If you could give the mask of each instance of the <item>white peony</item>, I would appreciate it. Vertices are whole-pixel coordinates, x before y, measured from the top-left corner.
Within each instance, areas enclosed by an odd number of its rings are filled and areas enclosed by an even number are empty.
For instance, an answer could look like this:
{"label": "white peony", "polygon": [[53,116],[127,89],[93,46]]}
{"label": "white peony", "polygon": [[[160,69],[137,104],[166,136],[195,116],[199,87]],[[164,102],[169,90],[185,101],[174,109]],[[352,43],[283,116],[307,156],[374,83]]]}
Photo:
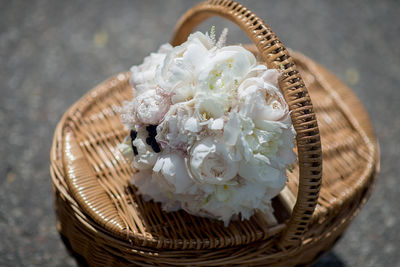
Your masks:
{"label": "white peony", "polygon": [[256,59],[253,54],[242,47],[238,46],[227,46],[215,51],[212,56],[201,69],[197,77],[199,85],[198,90],[204,91],[209,93],[218,92],[228,92],[232,95],[231,91],[238,85],[249,71],[250,69],[254,67],[256,63]]}
{"label": "white peony", "polygon": [[242,82],[238,89],[238,96],[241,101],[240,108],[240,113],[250,118],[254,121],[266,120],[271,121],[278,121],[288,116],[288,106],[278,88],[278,83],[279,71],[270,69],[265,71],[260,77],[250,77]]}
{"label": "white peony", "polygon": [[218,140],[211,137],[207,137],[194,145],[190,151],[188,158],[188,169],[191,176],[195,181],[201,184],[235,184],[238,182],[233,178],[236,178],[238,171],[238,161],[240,160],[240,156],[236,154],[236,151],[232,148],[227,147],[221,140]]}
{"label": "white peony", "polygon": [[202,92],[197,94],[193,101],[195,102],[194,109],[196,118],[198,121],[200,126],[204,126],[211,130],[222,130],[224,123],[224,116],[228,109],[231,103],[229,101],[229,97],[222,93],[220,94],[207,94]]}
{"label": "white peony", "polygon": [[195,183],[189,176],[185,167],[185,159],[181,153],[177,152],[163,152],[159,157],[153,168],[153,177],[166,187],[170,192],[180,194],[186,191],[190,187]]}
{"label": "white peony", "polygon": [[158,125],[157,130],[157,134],[156,139],[159,144],[164,148],[169,148],[184,151],[186,151],[188,144],[195,142],[201,129],[199,122],[194,118],[194,112],[188,103],[179,103],[172,106],[166,115],[164,120]]}
{"label": "white peony", "polygon": [[247,142],[251,150],[258,152],[265,157],[268,158],[269,164],[284,170],[289,165],[295,163],[296,157],[293,151],[294,145],[295,132],[291,121],[288,106],[283,96],[278,89],[278,82],[279,72],[276,70],[266,70],[256,77],[249,78],[243,81],[238,90],[238,95],[240,100],[239,111],[240,117],[245,118],[250,118],[254,124],[254,128],[251,135],[248,135],[247,140],[254,140],[257,142]]}
{"label": "white peony", "polygon": [[282,122],[266,121],[261,121],[264,128],[260,128],[248,117],[244,117],[239,113],[233,113],[228,121],[224,130],[224,137],[226,145],[234,146],[240,152],[244,159],[239,164],[239,175],[249,181],[257,181],[263,183],[269,187],[282,189],[286,181],[286,167],[294,163],[296,158],[293,149],[293,140],[294,136],[292,132],[292,128]]}
{"label": "white peony", "polygon": [[187,41],[181,45],[173,48],[171,52],[166,56],[164,63],[156,72],[155,76],[159,86],[172,94],[172,102],[173,104],[189,100],[194,97],[195,89],[195,81],[197,78],[198,74],[210,57],[211,39],[205,35],[199,32],[193,33],[195,34],[190,35]]}
{"label": "white peony", "polygon": [[161,121],[168,110],[170,105],[170,100],[166,97],[158,94],[156,90],[148,90],[140,94],[134,99],[132,109],[132,113],[135,118],[136,124],[143,125],[157,125]]}
{"label": "white peony", "polygon": [[146,58],[141,66],[132,67],[131,83],[135,90],[133,100],[124,104],[121,117],[126,126],[136,131],[136,138],[132,141],[133,149],[128,141],[120,146],[124,156],[134,152],[138,154],[131,157],[133,167],[138,170],[131,180],[146,200],[151,199],[161,203],[163,208],[168,211],[183,209],[191,214],[222,220],[227,225],[230,220],[239,218],[248,219],[257,210],[266,213],[269,218],[274,217],[270,200],[280,192],[286,183],[286,168],[297,159],[293,151],[295,133],[290,119],[288,106],[279,89],[278,80],[280,72],[257,63],[253,54],[240,46],[222,46],[224,36],[217,42],[206,34],[197,32],[190,35],[186,42],[176,47],[164,45],[155,53]]}
{"label": "white peony", "polygon": [[130,69],[132,73],[130,83],[137,92],[134,92],[134,94],[138,93],[139,94],[147,90],[156,89],[157,85],[154,73],[158,67],[162,64],[166,56],[166,54],[172,50],[172,46],[169,44],[163,44],[159,49],[157,53],[152,53],[147,57],[144,60],[142,64],[138,66],[134,66]]}
{"label": "white peony", "polygon": [[220,185],[216,186],[214,191],[208,198],[208,202],[201,206],[198,212],[202,213],[203,216],[217,218],[224,221],[225,225],[234,217],[241,214],[242,218],[250,218],[254,213],[256,206],[259,211],[272,214],[272,209],[269,205],[272,197],[279,193],[280,190],[271,191],[269,188],[261,186],[260,183],[247,182],[239,185]]}

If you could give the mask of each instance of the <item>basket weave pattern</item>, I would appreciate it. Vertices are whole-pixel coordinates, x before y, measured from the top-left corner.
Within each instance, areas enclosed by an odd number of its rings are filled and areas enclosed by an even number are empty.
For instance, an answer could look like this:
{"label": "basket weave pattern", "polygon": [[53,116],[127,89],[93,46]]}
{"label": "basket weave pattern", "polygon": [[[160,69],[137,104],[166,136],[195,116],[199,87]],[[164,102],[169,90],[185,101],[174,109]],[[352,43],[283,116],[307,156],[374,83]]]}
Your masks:
{"label": "basket weave pattern", "polygon": [[[51,154],[51,170],[60,232],[68,241],[71,249],[84,257],[90,265],[103,266],[133,264],[142,265],[179,265],[266,264],[289,265],[311,261],[334,243],[368,197],[379,167],[379,160],[376,140],[368,117],[360,103],[347,87],[326,70],[301,54],[293,53],[296,64],[278,38],[264,22],[243,6],[231,1],[209,1],[198,5],[185,14],[178,23],[172,43],[176,45],[182,42],[196,25],[210,16],[217,15],[230,19],[241,27],[256,45],[252,50],[272,68],[283,68],[284,75],[280,82],[280,86],[288,103],[297,135],[297,151],[299,161],[292,173],[288,173],[287,188],[294,197],[293,207],[286,208],[287,215],[278,216],[278,225],[268,225],[261,214],[255,214],[250,220],[232,222],[227,228],[221,223],[190,215],[182,211],[165,213],[157,203],[143,201],[130,184],[130,178],[134,172],[127,161],[122,160],[116,147],[128,133],[121,123],[113,107],[121,106],[123,101],[131,98],[131,89],[128,83],[130,73],[122,73],[97,86],[67,111],[56,129]],[[314,110],[305,84],[308,88],[314,105]]]}

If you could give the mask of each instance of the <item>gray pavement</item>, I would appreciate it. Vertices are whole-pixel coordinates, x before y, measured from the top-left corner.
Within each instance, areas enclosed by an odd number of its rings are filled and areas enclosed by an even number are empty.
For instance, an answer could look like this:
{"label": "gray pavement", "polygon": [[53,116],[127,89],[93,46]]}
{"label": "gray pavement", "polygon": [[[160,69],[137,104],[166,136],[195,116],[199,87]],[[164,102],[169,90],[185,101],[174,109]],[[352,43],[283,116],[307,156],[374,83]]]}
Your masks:
{"label": "gray pavement", "polygon": [[[0,0],[0,266],[76,266],[75,262],[67,253],[56,231],[49,171],[49,152],[54,128],[65,110],[91,88],[108,77],[141,62],[144,56],[157,49],[160,44],[169,40],[174,25],[180,15],[196,1],[24,1],[20,0],[10,1]],[[382,154],[382,171],[373,195],[346,233],[331,252],[322,258],[316,266],[400,266],[399,248],[400,244],[400,185],[398,181],[400,148],[400,18],[400,1],[323,1],[313,0],[291,1],[242,1],[268,23],[287,46],[303,52],[329,69],[353,88],[370,114],[380,141]],[[228,41],[246,43],[246,38],[238,28],[220,19],[212,19],[200,28],[204,30],[215,24],[218,30],[230,25]]]}

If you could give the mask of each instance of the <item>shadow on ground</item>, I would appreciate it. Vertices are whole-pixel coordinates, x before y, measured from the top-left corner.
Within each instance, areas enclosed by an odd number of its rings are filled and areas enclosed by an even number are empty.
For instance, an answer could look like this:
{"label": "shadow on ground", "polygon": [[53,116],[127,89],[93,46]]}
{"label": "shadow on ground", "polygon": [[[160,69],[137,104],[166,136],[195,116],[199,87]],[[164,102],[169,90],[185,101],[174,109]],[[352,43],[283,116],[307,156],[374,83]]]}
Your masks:
{"label": "shadow on ground", "polygon": [[333,252],[330,252],[326,254],[322,256],[322,258],[315,264],[311,266],[313,267],[349,267],[344,262],[337,254]]}

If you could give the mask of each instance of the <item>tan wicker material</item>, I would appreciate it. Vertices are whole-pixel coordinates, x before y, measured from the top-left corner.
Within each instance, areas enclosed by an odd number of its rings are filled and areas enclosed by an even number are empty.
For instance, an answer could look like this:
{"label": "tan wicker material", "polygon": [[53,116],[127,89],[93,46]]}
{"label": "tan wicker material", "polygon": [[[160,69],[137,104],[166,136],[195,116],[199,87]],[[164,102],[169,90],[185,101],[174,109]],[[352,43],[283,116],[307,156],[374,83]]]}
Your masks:
{"label": "tan wicker material", "polygon": [[[178,23],[172,43],[176,45],[182,42],[196,25],[210,16],[217,15],[230,19],[243,29],[256,46],[249,47],[270,67],[283,69],[283,74],[280,85],[291,111],[292,119],[297,135],[298,164],[288,176],[287,186],[280,196],[273,200],[278,224],[269,225],[261,213],[257,213],[249,220],[231,222],[228,228],[223,223],[190,215],[182,211],[165,213],[157,203],[143,201],[130,184],[130,178],[134,172],[116,149],[128,132],[121,123],[115,108],[131,97],[131,89],[128,83],[130,73],[122,73],[104,82],[92,90],[66,112],[56,129],[51,154],[51,172],[55,196],[59,231],[72,251],[92,266],[155,265],[171,266],[182,265],[214,266],[227,264],[287,266],[311,262],[332,246],[369,196],[379,168],[379,157],[376,139],[367,114],[358,100],[348,88],[327,70],[299,53],[292,53],[294,60],[276,36],[264,22],[243,6],[231,1],[209,1],[198,5],[187,12]],[[309,90],[315,108],[315,114],[305,84]]]}

